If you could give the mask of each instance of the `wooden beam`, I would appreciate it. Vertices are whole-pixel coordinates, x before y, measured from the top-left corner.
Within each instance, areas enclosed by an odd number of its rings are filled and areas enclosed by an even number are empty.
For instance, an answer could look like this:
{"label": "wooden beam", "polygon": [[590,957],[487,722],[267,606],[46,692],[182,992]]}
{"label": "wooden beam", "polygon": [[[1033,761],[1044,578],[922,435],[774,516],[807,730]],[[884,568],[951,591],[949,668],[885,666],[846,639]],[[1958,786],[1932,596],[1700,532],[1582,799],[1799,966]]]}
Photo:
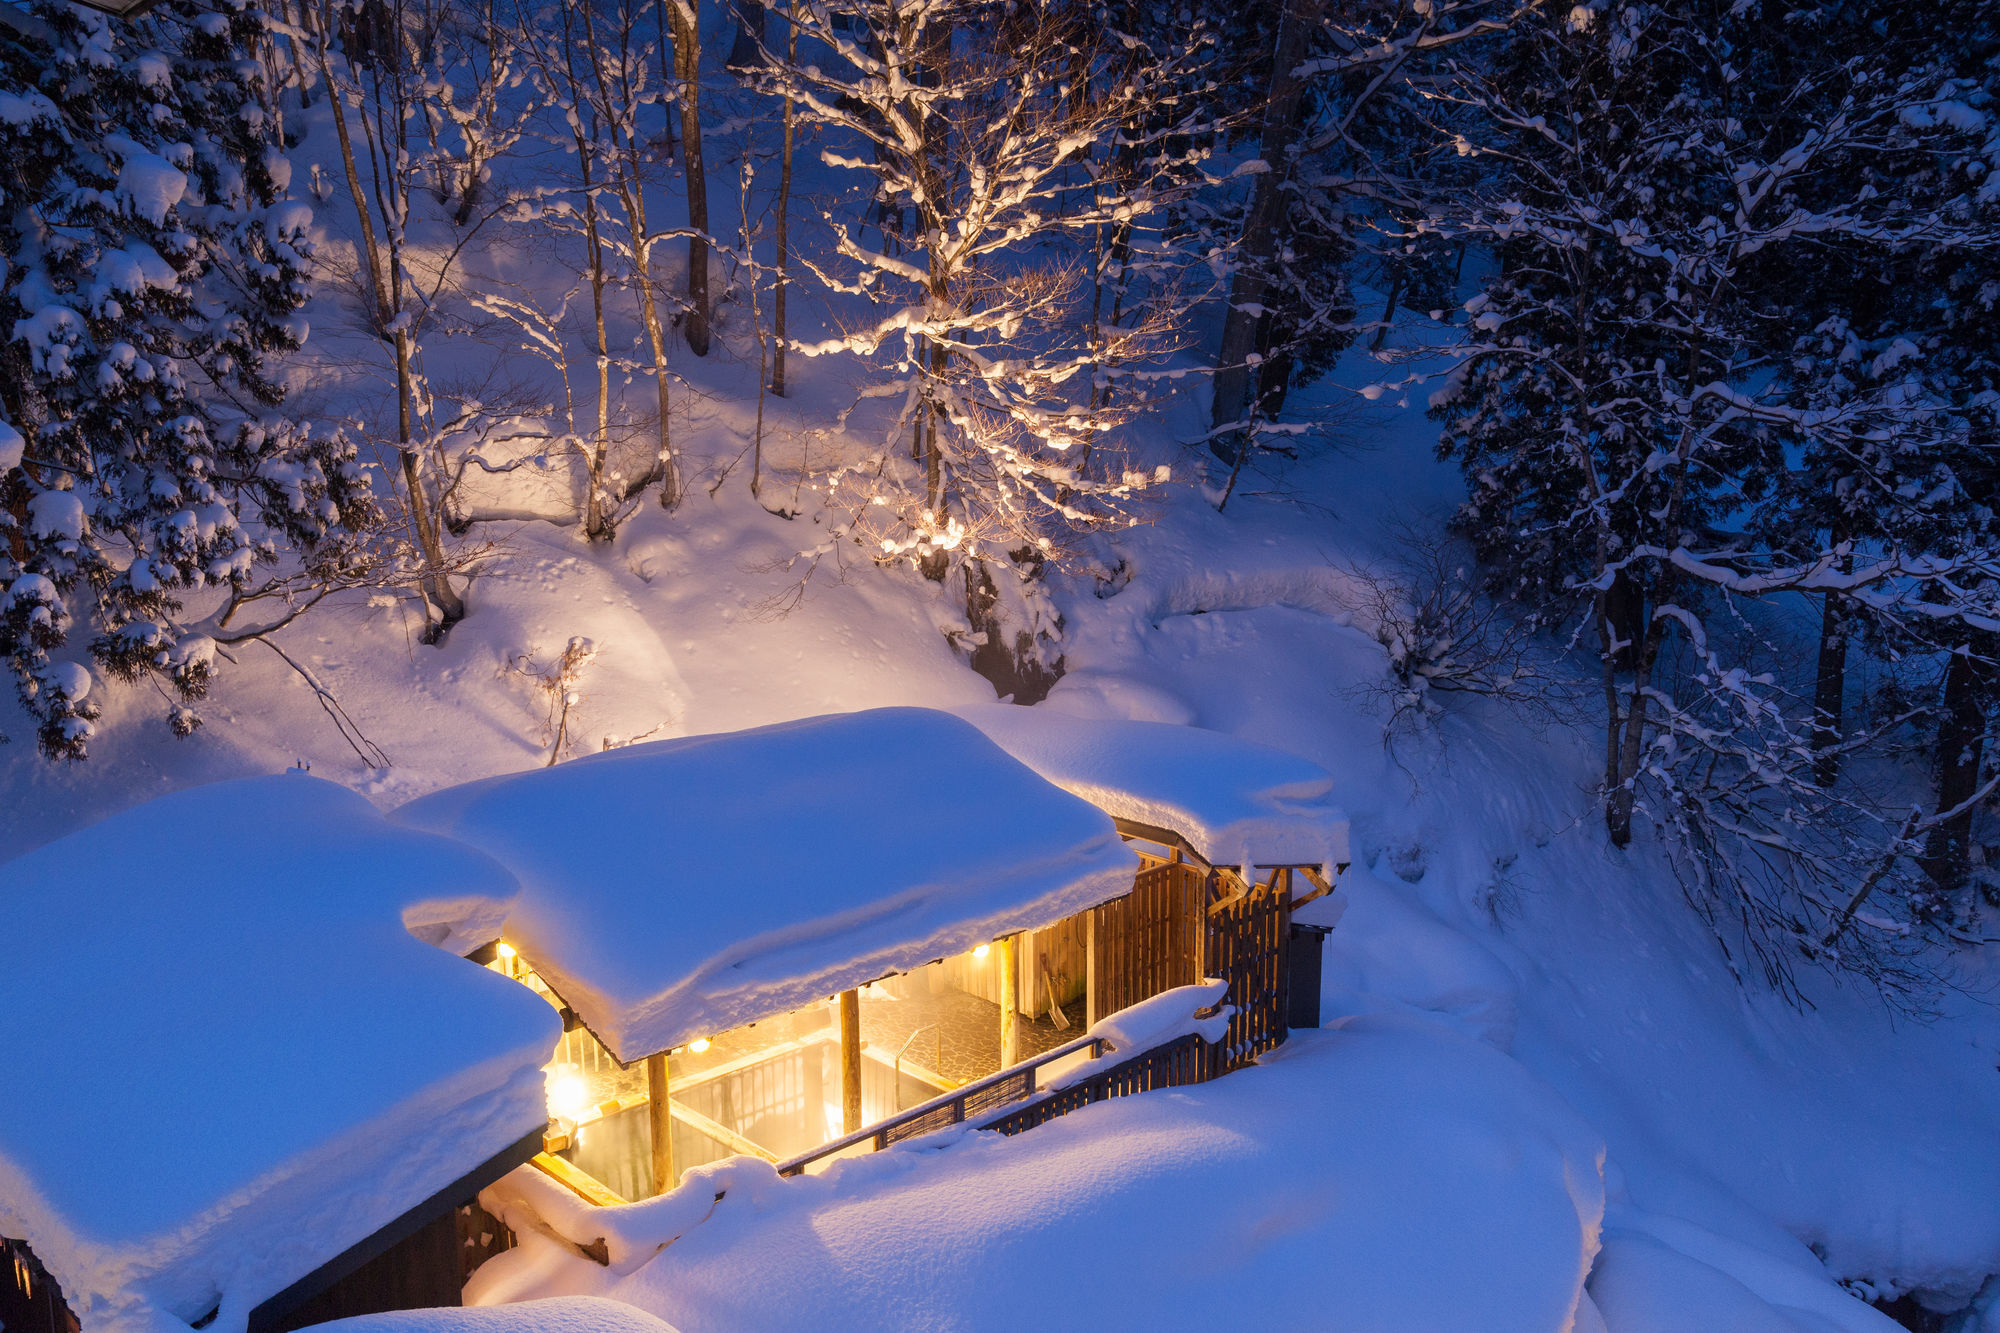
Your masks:
{"label": "wooden beam", "polygon": [[670,1101],[672,1116],[738,1154],[757,1157],[774,1163],[779,1160],[775,1155],[753,1141],[677,1101]]}
{"label": "wooden beam", "polygon": [[533,1159],[539,1150],[545,1124],[531,1130],[505,1150],[431,1195],[425,1200],[249,1311],[247,1325],[249,1333],[268,1333],[289,1326],[284,1321],[308,1301],[463,1204],[474,1200],[480,1191],[509,1172]]}
{"label": "wooden beam", "polygon": [[1307,879],[1312,886],[1312,891],[1293,900],[1292,905],[1294,909],[1316,900],[1331,893],[1335,887],[1315,867],[1307,866],[1296,867]]}
{"label": "wooden beam", "polygon": [[1010,935],[998,940],[999,964],[1000,1011],[999,1022],[1000,1068],[1008,1068],[1019,1062],[1019,935]]}
{"label": "wooden beam", "polygon": [[853,1134],[862,1126],[862,1045],[861,1041],[858,991],[850,989],[841,993],[839,999],[841,1070],[844,1133]]}
{"label": "wooden beam", "polygon": [[531,1159],[533,1166],[574,1193],[584,1201],[598,1207],[615,1207],[628,1202],[597,1179],[565,1159],[548,1153],[541,1153]]}
{"label": "wooden beam", "polygon": [[1184,854],[1188,860],[1204,871],[1211,869],[1211,865],[1182,835],[1162,827],[1137,821],[1114,817],[1113,821],[1119,833],[1127,839],[1151,842],[1164,848]]}
{"label": "wooden beam", "polygon": [[648,1086],[648,1117],[651,1134],[651,1162],[655,1194],[663,1194],[674,1188],[675,1176],[672,1146],[670,1085],[667,1053],[660,1052],[648,1057],[646,1062]]}

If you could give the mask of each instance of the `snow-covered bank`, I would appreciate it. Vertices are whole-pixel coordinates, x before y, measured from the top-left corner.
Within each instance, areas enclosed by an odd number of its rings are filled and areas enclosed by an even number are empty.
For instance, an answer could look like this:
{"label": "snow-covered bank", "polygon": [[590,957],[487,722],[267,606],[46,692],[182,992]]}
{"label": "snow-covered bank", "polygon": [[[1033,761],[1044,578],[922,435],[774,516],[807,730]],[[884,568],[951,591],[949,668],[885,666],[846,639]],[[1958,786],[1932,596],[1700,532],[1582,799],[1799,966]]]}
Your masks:
{"label": "snow-covered bank", "polygon": [[[1098,716],[1163,716],[1248,738],[1313,759],[1336,777],[1331,797],[1352,817],[1355,867],[1344,882],[1352,907],[1328,942],[1326,1014],[1426,1011],[1513,1053],[1603,1133],[1637,1203],[1774,1250],[1889,1293],[1924,1289],[1946,1307],[1961,1304],[2000,1268],[2000,1012],[1989,1002],[2000,970],[1989,951],[1960,956],[1962,991],[1943,993],[1933,1022],[1905,1019],[1861,987],[1810,976],[1811,1011],[1792,1010],[1753,979],[1739,986],[1654,845],[1613,851],[1592,811],[1598,737],[1477,701],[1448,708],[1431,734],[1384,749],[1383,651],[1365,627],[1365,607],[1306,606],[1287,589],[1332,586],[1340,561],[1375,559],[1385,548],[1384,510],[1354,510],[1330,546],[1325,516],[1277,504],[1231,523],[1193,509],[1124,543],[1132,581],[1115,599],[1071,599],[1073,671],[1042,706]],[[1426,425],[1411,414],[1403,463],[1366,455],[1325,460],[1293,484],[1310,495],[1363,496],[1411,464]],[[1285,594],[1267,605],[1243,605],[1246,586]]]}
{"label": "snow-covered bank", "polygon": [[[629,1276],[557,1255],[539,1239],[501,1261],[540,1291],[599,1292],[653,1311],[682,1329],[1010,1328],[1031,1308],[1066,1326],[1534,1331],[1603,1328],[1584,1288],[1606,1223],[1602,1141],[1586,1123],[1511,1059],[1431,1021],[1369,1016],[1298,1036],[1264,1065],[1210,1084],[1101,1104],[1009,1140],[986,1134],[936,1136],[808,1178],[726,1196],[707,1218]],[[1700,1281],[1739,1293],[1730,1329],[1875,1331],[1894,1327],[1829,1282],[1680,1223],[1658,1223],[1614,1199],[1620,1261],[1614,1329],[1656,1328],[1680,1306],[1670,1283]]]}
{"label": "snow-covered bank", "polygon": [[319,1326],[345,1333],[676,1333],[668,1325],[626,1304],[597,1297],[548,1298],[499,1308],[451,1308],[399,1311],[354,1317]]}

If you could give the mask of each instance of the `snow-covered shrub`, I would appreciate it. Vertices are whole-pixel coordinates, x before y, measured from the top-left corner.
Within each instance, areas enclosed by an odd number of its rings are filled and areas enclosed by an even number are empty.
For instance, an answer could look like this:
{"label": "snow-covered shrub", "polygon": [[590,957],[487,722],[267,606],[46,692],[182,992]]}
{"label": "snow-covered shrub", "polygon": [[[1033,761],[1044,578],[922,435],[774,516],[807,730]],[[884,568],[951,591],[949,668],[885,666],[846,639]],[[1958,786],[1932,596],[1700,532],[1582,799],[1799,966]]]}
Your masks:
{"label": "snow-covered shrub", "polygon": [[[546,704],[544,743],[549,746],[548,766],[560,761],[570,744],[571,713],[583,700],[581,685],[584,669],[597,657],[598,645],[586,636],[573,636],[546,669],[539,667],[530,655],[523,655],[516,663],[516,668],[533,679]],[[607,738],[605,748],[613,748]]]}
{"label": "snow-covered shrub", "polygon": [[1473,553],[1463,542],[1406,528],[1399,535],[1393,557],[1381,565],[1353,565],[1344,575],[1360,592],[1362,618],[1387,657],[1386,679],[1368,692],[1380,696],[1389,710],[1383,738],[1387,745],[1440,717],[1444,699],[1452,695],[1494,699],[1544,721],[1571,718],[1576,700],[1573,684],[1537,632],[1543,627],[1535,616],[1485,593]]}

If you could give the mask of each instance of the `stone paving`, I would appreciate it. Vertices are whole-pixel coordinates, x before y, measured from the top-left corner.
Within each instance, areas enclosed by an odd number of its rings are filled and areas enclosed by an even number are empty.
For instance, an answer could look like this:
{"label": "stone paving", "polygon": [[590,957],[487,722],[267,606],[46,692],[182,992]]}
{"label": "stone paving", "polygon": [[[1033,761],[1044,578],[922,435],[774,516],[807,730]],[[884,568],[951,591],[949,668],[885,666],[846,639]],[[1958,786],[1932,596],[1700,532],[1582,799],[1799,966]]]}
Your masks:
{"label": "stone paving", "polygon": [[[903,1067],[932,1073],[955,1087],[999,1070],[999,1005],[956,989],[895,1000],[863,1000],[861,1011],[863,1041],[892,1061],[901,1050]],[[1060,1029],[1046,1017],[1022,1015],[1019,1030],[1020,1058],[1029,1058],[1084,1034],[1083,1004],[1079,1001],[1064,1009],[1071,1022],[1068,1030]]]}

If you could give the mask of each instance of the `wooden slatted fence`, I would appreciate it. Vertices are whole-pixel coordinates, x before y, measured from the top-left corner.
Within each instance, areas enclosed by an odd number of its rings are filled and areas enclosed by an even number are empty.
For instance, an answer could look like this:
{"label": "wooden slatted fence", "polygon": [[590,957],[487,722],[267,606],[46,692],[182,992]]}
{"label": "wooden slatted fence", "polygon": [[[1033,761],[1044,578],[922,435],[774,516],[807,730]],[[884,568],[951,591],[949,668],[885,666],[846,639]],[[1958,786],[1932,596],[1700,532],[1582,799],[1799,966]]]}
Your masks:
{"label": "wooden slatted fence", "polygon": [[1286,875],[1274,872],[1267,883],[1242,886],[1248,890],[1209,907],[1205,947],[1206,974],[1229,984],[1224,1000],[1236,1008],[1224,1040],[1209,1049],[1210,1078],[1247,1065],[1261,1054],[1283,1043],[1288,1035],[1288,957],[1291,889]]}

